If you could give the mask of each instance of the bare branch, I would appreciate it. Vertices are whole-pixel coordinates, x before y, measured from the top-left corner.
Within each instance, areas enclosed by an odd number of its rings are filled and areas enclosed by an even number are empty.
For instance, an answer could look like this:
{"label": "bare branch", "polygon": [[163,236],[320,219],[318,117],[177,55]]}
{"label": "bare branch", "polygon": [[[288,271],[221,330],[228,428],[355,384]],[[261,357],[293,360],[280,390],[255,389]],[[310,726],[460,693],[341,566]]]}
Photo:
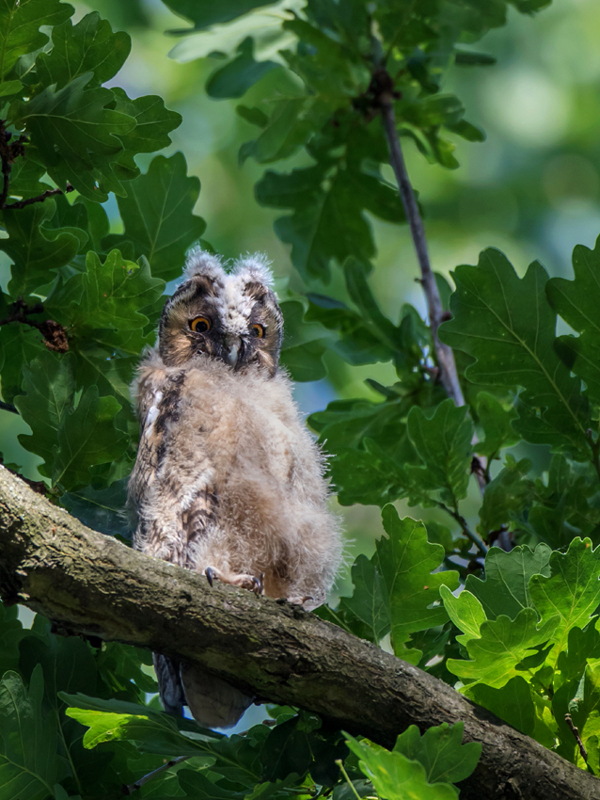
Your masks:
{"label": "bare branch", "polygon": [[159,775],[163,772],[184,761],[190,758],[190,756],[180,756],[169,761],[149,773],[145,775],[133,784],[123,786],[123,792],[126,796],[132,794],[146,783]]}
{"label": "bare branch", "polygon": [[584,746],[577,727],[573,723],[571,715],[568,712],[565,716],[565,721],[573,734],[578,746],[581,756],[587,764],[588,756],[587,752]]}
{"label": "bare branch", "polygon": [[443,319],[443,309],[440,295],[430,263],[424,227],[406,167],[397,130],[393,102],[394,98],[392,81],[386,70],[378,70],[374,75],[374,81],[380,81],[384,84],[378,93],[377,97],[381,112],[383,126],[390,153],[390,159],[398,184],[399,192],[410,229],[421,273],[421,281],[426,299],[430,324],[437,360],[441,369],[441,380],[447,395],[453,399],[457,406],[463,406],[465,402],[459,380],[453,353],[451,348],[441,342],[438,336],[438,329]]}
{"label": "bare branch", "polygon": [[3,210],[21,209],[29,205],[40,202],[44,202],[44,200],[52,196],[66,194],[74,191],[74,187],[68,182],[64,191],[59,188],[49,189],[37,196],[18,201],[0,206]]}
{"label": "bare branch", "polygon": [[458,509],[453,509],[440,501],[436,504],[458,522],[464,535],[476,546],[482,556],[485,557],[489,549],[477,533],[471,530],[465,518],[459,513]]}
{"label": "bare branch", "polygon": [[211,588],[202,576],[127,548],[113,538],[93,532],[0,467],[0,594],[5,603],[20,602],[50,618],[64,633],[79,633],[157,650],[172,658],[195,662],[249,694],[273,702],[302,707],[319,714],[338,727],[367,737],[388,747],[394,744],[398,734],[414,723],[423,731],[433,724],[465,722],[464,740],[482,742],[482,757],[474,774],[461,784],[461,797],[467,800],[484,797],[490,800],[587,800],[600,794],[600,781],[509,726],[434,677],[286,601],[276,601],[221,584]]}
{"label": "bare branch", "polygon": [[0,410],[3,410],[8,411],[12,413],[18,414],[19,413],[17,409],[13,404],[5,402],[0,400]]}

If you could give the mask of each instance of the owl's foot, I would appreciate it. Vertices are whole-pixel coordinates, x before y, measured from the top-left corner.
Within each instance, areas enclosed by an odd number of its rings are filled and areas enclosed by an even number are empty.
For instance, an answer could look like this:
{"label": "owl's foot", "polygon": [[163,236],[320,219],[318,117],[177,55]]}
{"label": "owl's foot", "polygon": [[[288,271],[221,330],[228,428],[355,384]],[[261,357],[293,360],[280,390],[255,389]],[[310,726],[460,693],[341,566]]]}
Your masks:
{"label": "owl's foot", "polygon": [[289,603],[302,606],[310,601],[314,601],[314,596],[294,596],[286,598]]}
{"label": "owl's foot", "polygon": [[212,588],[214,579],[220,580],[221,582],[247,589],[252,591],[256,594],[264,594],[264,572],[258,577],[244,573],[238,574],[225,573],[222,571],[210,566],[205,569],[205,574],[209,583]]}

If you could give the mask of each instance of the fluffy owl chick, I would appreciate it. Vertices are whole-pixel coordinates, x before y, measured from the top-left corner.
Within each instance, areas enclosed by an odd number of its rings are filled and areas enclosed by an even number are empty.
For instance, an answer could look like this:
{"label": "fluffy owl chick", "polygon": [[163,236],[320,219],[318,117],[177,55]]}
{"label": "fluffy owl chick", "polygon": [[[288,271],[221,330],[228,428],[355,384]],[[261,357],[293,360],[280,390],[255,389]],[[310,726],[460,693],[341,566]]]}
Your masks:
{"label": "fluffy owl chick", "polygon": [[[218,258],[197,249],[188,256],[185,280],[166,304],[160,321],[158,343],[143,359],[134,388],[141,430],[137,460],[129,482],[129,502],[138,517],[133,546],[146,553],[230,583],[313,608],[322,603],[342,560],[339,524],[326,505],[328,495],[321,454],[303,424],[292,398],[290,379],[278,367],[283,332],[281,311],[270,285],[272,279],[262,257],[241,258],[227,275]],[[176,714],[187,703],[196,720],[212,728],[234,725],[252,699],[203,670],[154,654],[163,706]]]}

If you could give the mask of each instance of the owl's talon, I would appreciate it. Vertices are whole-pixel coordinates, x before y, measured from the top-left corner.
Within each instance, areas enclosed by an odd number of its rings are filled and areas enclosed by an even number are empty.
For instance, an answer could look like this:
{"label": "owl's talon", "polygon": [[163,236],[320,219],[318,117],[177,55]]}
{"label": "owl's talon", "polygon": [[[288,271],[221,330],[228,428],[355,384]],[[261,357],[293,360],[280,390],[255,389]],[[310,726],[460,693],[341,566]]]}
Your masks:
{"label": "owl's talon", "polygon": [[234,574],[222,571],[210,566],[204,568],[204,573],[211,587],[212,587],[215,579],[227,584],[251,590],[256,594],[264,594],[264,572],[258,577],[253,575],[245,574]]}
{"label": "owl's talon", "polygon": [[286,601],[292,604],[302,606],[309,601],[314,601],[314,596],[299,596],[297,597],[288,597]]}

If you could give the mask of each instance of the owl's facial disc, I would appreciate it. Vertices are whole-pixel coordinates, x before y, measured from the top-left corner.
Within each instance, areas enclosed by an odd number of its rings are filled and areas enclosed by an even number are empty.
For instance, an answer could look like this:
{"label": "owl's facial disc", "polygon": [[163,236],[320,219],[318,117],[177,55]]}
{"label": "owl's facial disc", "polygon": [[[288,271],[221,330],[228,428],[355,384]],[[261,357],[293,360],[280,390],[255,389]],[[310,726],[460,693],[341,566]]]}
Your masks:
{"label": "owl's facial disc", "polygon": [[212,279],[203,276],[194,276],[180,287],[164,307],[159,330],[159,352],[167,366],[181,366],[198,355],[222,361],[236,372],[247,369],[257,368],[273,377],[277,370],[282,334],[282,317],[275,295],[267,286],[254,280],[242,280],[236,275]]}

